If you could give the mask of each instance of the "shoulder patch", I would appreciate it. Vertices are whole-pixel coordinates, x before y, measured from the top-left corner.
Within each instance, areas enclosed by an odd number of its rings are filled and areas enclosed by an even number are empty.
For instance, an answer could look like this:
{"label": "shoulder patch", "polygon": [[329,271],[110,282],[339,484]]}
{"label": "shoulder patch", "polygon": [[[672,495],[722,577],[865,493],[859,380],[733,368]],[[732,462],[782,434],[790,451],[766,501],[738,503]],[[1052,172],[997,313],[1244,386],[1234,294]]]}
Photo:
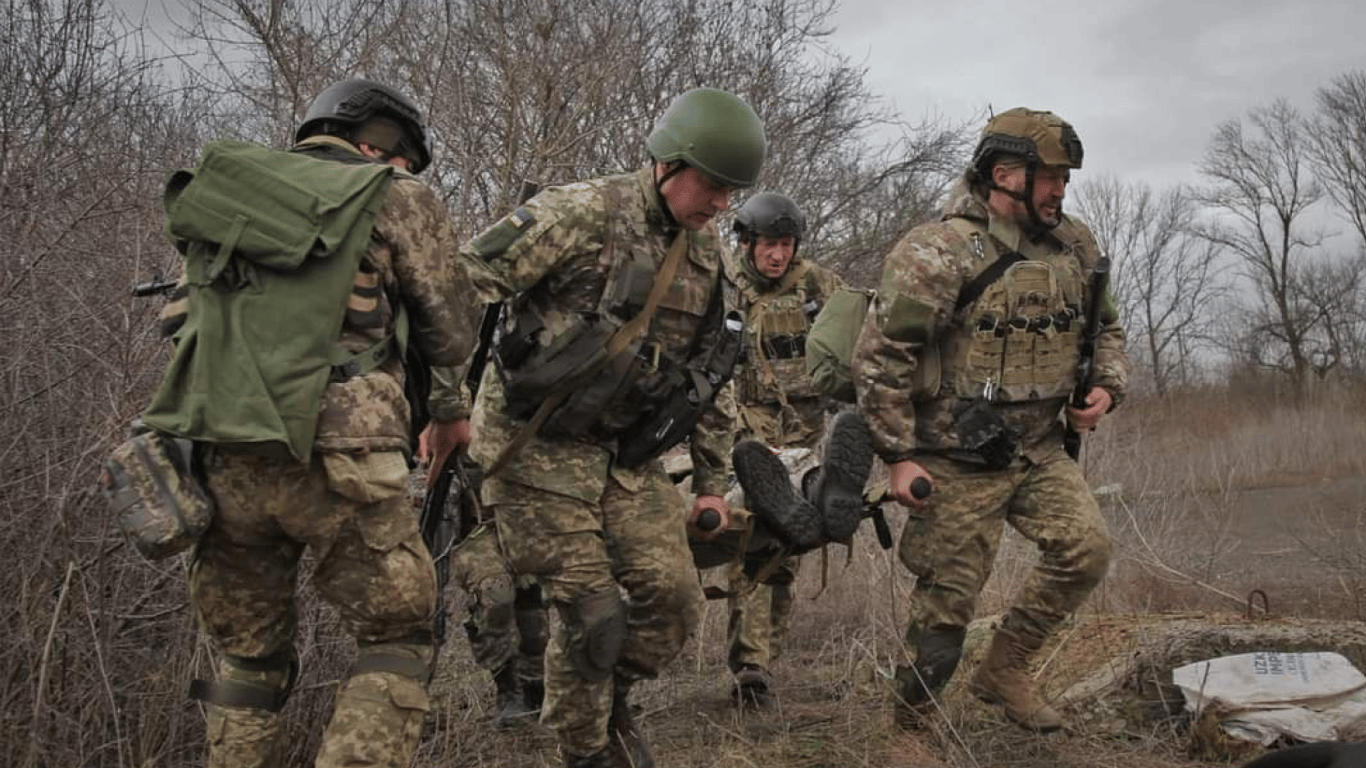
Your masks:
{"label": "shoulder patch", "polygon": [[470,244],[472,252],[481,259],[487,261],[504,253],[536,222],[534,215],[525,207],[521,206],[475,237]]}

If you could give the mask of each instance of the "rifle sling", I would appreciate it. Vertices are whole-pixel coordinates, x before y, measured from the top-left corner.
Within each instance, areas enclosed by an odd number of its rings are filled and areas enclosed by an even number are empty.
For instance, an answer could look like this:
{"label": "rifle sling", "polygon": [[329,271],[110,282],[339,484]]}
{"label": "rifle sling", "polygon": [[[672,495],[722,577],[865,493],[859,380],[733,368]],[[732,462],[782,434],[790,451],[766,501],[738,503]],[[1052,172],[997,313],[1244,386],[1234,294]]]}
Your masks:
{"label": "rifle sling", "polygon": [[[640,335],[647,330],[652,317],[672,282],[682,258],[688,249],[688,239],[685,230],[680,230],[673,241],[640,312],[625,323],[610,337],[606,345],[607,356],[603,366],[606,367]],[[512,458],[517,454],[540,428],[553,411],[565,400],[569,393],[567,387],[556,391],[545,399],[532,417],[503,449],[486,472],[485,478],[493,477],[504,469]]]}

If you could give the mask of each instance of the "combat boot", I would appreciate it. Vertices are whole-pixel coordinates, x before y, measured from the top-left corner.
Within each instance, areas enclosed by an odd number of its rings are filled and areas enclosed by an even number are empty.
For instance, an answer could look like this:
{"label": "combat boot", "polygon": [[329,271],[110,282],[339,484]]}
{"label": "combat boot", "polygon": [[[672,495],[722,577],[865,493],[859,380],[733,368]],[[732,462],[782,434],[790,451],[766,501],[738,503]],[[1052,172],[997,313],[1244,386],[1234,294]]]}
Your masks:
{"label": "combat boot", "polygon": [[857,530],[865,511],[864,489],[870,476],[875,455],[870,431],[864,419],[854,411],[838,413],[832,420],[826,438],[819,472],[811,483],[807,497],[822,516],[825,536],[832,541],[848,541]]}
{"label": "combat boot", "polygon": [[754,664],[743,664],[735,674],[735,685],[732,691],[732,698],[739,707],[762,707],[769,703],[771,696],[770,688],[771,680],[769,673],[761,666]]}
{"label": "combat boot", "polygon": [[1039,697],[1030,678],[1028,659],[1042,643],[1029,643],[1016,634],[1001,628],[995,633],[987,656],[979,666],[971,682],[971,691],[985,702],[1002,705],[1008,718],[1025,729],[1038,732],[1056,731],[1064,725],[1061,715]]}
{"label": "combat boot", "polygon": [[515,664],[510,662],[499,669],[493,676],[496,689],[496,703],[499,710],[494,721],[494,727],[501,729],[513,728],[528,723],[537,709],[530,706],[524,689],[516,673]]}
{"label": "combat boot", "polygon": [[626,768],[654,768],[655,764],[651,748],[634,717],[629,701],[630,681],[617,677],[614,684],[612,708],[608,724],[609,746],[608,751],[612,753],[616,760],[614,764]]}
{"label": "combat boot", "polygon": [[763,521],[780,539],[800,553],[820,546],[824,539],[824,531],[820,515],[810,501],[796,492],[786,467],[768,446],[755,440],[744,440],[735,445],[732,452],[733,464],[737,479],[745,494],[745,506]]}

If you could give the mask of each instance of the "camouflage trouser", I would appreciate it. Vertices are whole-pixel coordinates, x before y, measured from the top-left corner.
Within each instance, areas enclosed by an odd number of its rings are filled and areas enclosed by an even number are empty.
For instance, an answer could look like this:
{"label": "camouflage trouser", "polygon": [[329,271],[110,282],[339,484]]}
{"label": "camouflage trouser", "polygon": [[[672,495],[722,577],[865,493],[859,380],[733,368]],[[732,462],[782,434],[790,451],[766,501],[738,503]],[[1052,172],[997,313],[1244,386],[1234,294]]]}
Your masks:
{"label": "camouflage trouser", "polygon": [[1104,520],[1078,465],[1057,446],[1038,464],[1020,461],[1005,470],[993,471],[939,457],[925,456],[916,459],[934,478],[935,490],[926,508],[909,516],[898,547],[901,561],[917,578],[911,597],[906,641],[912,652],[925,632],[949,632],[966,627],[974,614],[977,598],[991,572],[1006,522],[1039,547],[1041,559],[1026,581],[1005,621],[1005,629],[1037,644],[1054,631],[1070,612],[1078,608],[1106,573],[1112,546]]}
{"label": "camouflage trouser", "polygon": [[539,603],[539,586],[527,576],[513,577],[500,546],[496,529],[491,523],[476,527],[451,553],[451,579],[466,595],[467,618],[464,624],[474,661],[493,674],[511,664],[521,682],[541,682],[546,634],[544,609]]}
{"label": "camouflage trouser", "polygon": [[701,589],[692,568],[686,538],[684,512],[679,494],[657,462],[632,474],[641,481],[637,491],[628,490],[612,477],[603,478],[603,491],[595,504],[540,489],[518,485],[497,477],[485,480],[485,490],[498,485],[488,497],[501,500],[491,508],[513,571],[537,578],[561,618],[547,651],[543,723],[557,732],[562,748],[569,753],[589,756],[608,745],[607,726],[612,705],[614,675],[589,675],[581,668],[584,634],[575,618],[575,607],[582,598],[626,590],[625,635],[612,672],[629,680],[653,678],[676,656],[700,616]]}
{"label": "camouflage trouser", "polygon": [[[317,560],[311,583],[338,610],[342,625],[360,644],[358,668],[341,688],[315,764],[321,768],[337,766],[409,767],[429,704],[425,681],[432,657],[431,627],[435,609],[435,572],[408,501],[402,494],[409,471],[400,453],[373,453],[362,456],[316,455],[309,466],[264,457],[211,451],[206,459],[207,485],[218,503],[214,520],[192,556],[189,579],[192,602],[199,624],[224,653],[219,680],[259,687],[284,697],[298,618],[294,597],[300,558],[308,546]],[[229,768],[283,764],[277,751],[282,728],[277,711],[212,703],[208,708],[209,766]]]}
{"label": "camouflage trouser", "polygon": [[728,640],[728,665],[732,672],[739,671],[743,665],[754,665],[767,670],[781,654],[782,644],[786,637],[793,604],[793,584],[801,559],[789,556],[777,567],[768,583],[755,585],[750,591],[750,581],[741,573],[732,573],[728,589],[732,594],[728,601],[729,613]]}

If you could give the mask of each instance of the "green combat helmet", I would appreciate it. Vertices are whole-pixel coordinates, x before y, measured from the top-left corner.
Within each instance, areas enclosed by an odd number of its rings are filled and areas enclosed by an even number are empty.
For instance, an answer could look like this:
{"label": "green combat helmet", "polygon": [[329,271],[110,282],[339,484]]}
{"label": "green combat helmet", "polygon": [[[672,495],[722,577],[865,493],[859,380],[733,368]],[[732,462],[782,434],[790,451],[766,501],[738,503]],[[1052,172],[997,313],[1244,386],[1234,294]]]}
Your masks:
{"label": "green combat helmet", "polygon": [[[296,142],[318,134],[336,135],[353,141],[362,140],[393,155],[408,157],[410,173],[418,174],[430,164],[431,159],[421,112],[414,103],[396,89],[375,81],[363,79],[349,79],[336,82],[326,88],[315,98],[296,133]],[[381,125],[367,125],[376,117],[388,118],[398,124],[399,131],[386,132]],[[362,135],[359,131],[369,131],[372,135]]]}
{"label": "green combat helmet", "polygon": [[991,167],[1002,154],[1017,157],[1026,161],[1027,184],[1023,194],[1001,190],[1025,203],[1035,224],[1045,229],[1051,227],[1040,219],[1032,201],[1035,174],[1039,166],[1059,166],[1078,170],[1082,167],[1083,146],[1073,127],[1054,113],[1017,107],[993,116],[986,125],[972,158],[969,175],[972,182],[995,188],[991,178]]}
{"label": "green combat helmet", "polygon": [[677,96],[663,114],[647,138],[646,146],[651,156],[658,162],[681,161],[704,172],[716,181],[731,187],[746,188],[755,185],[766,153],[766,139],[762,123],[751,107],[735,95],[713,88],[696,88]]}

